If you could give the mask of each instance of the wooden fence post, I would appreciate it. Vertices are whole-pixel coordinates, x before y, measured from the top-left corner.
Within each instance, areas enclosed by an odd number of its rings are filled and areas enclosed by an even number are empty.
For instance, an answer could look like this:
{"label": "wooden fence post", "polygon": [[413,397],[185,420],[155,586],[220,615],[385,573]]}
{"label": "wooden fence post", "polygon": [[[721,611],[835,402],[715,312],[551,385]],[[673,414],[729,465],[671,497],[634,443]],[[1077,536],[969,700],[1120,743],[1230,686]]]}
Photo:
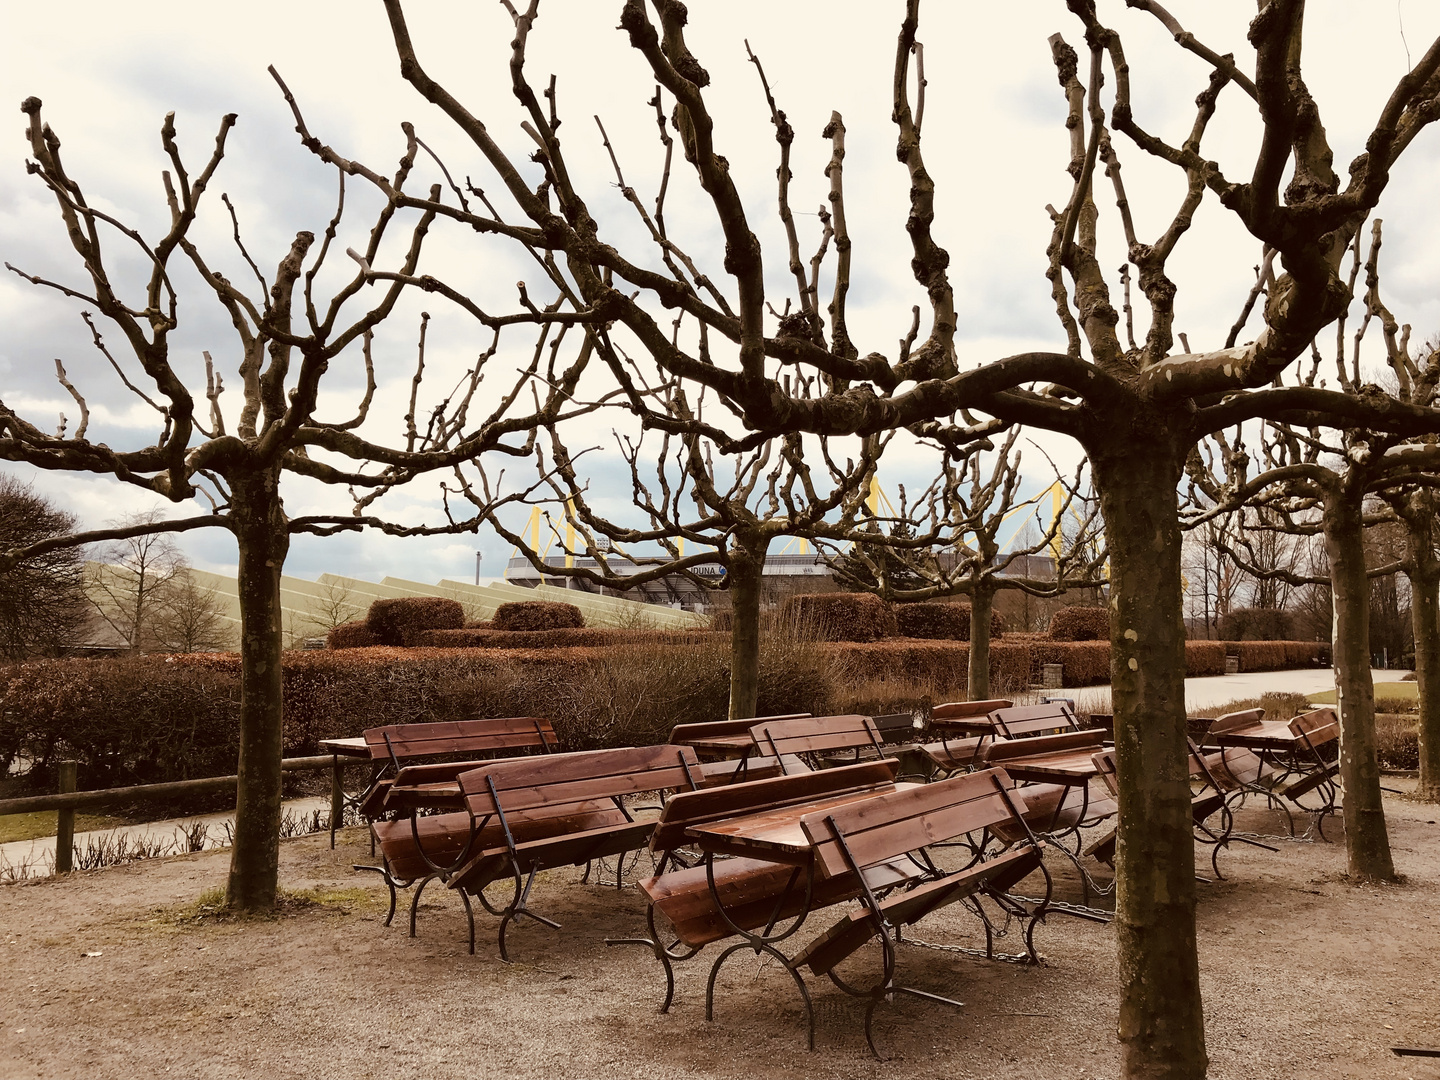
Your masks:
{"label": "wooden fence post", "polygon": [[[56,839],[55,870],[57,874],[70,873],[73,867],[74,821],[75,813],[73,808],[62,808],[57,811],[57,830]],[[58,762],[59,793],[76,792],[78,763],[73,760]]]}
{"label": "wooden fence post", "polygon": [[329,838],[331,850],[335,847],[335,837],[336,831],[343,823],[344,800],[343,779],[344,766],[339,756],[337,755],[332,758]]}

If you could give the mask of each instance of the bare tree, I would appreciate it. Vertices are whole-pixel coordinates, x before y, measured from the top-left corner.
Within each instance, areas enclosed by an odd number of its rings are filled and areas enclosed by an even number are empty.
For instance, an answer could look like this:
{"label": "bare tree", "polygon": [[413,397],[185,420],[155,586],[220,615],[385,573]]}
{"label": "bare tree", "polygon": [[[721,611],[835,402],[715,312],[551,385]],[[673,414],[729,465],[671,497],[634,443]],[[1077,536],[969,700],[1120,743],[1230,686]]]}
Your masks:
{"label": "bare tree", "polygon": [[[147,651],[156,647],[154,623],[166,591],[187,571],[188,563],[174,538],[162,532],[141,531],[127,537],[98,545],[95,560],[86,567],[86,591],[101,619],[134,651]],[[165,519],[158,509],[130,514],[109,524],[118,529],[142,529],[160,526]]]}
{"label": "bare tree", "polygon": [[[333,168],[338,190],[335,213],[321,234],[298,232],[268,278],[242,240],[237,207],[221,195],[236,254],[203,253],[192,237],[204,196],[221,163],[236,115],[223,117],[210,156],[196,173],[183,160],[172,114],[161,125],[160,142],[169,164],[162,177],[170,224],[163,235],[150,239],[92,202],[62,162],[59,137],[42,120],[39,99],[24,101],[32,172],[52,195],[88,285],[52,281],[10,266],[23,279],[71,297],[83,308],[102,372],[109,373],[155,413],[158,434],[151,444],[122,450],[90,439],[86,395],[57,360],[57,378],[80,410],[78,426],[52,434],[0,401],[0,456],[45,469],[103,474],[176,503],[203,499],[209,510],[190,517],[136,523],[9,546],[2,559],[5,569],[64,547],[204,528],[226,528],[237,543],[242,677],[236,828],[227,893],[229,905],[248,909],[273,907],[277,886],[281,783],[281,576],[291,536],[373,528],[403,536],[474,530],[482,517],[452,515],[431,524],[400,523],[383,516],[375,504],[388,491],[434,469],[454,470],[488,452],[529,456],[535,426],[585,409],[567,405],[590,353],[568,347],[567,330],[593,320],[592,313],[543,310],[524,296],[513,315],[492,316],[471,302],[465,311],[489,342],[471,367],[432,403],[423,396],[429,316],[423,313],[407,414],[397,440],[371,438],[387,421],[371,414],[378,382],[373,337],[414,279],[428,232],[441,213],[445,188],[438,181],[417,199],[406,190],[423,147],[409,124],[398,169],[388,177],[340,158],[309,134],[295,100],[272,71],[294,113],[301,139]],[[229,347],[213,347],[232,367],[205,353],[204,385],[188,387],[170,341],[180,321],[182,267],[235,330]],[[351,489],[353,513],[291,515],[281,498],[282,480],[287,474]],[[383,194],[376,215],[358,229],[353,271],[326,265],[343,229],[349,230],[345,186],[356,175]],[[516,373],[477,396],[508,327],[531,327],[536,335]],[[334,366],[360,377],[352,415],[337,417],[318,406],[321,382]],[[145,270],[136,280],[107,248],[113,239],[138,256]],[[241,388],[237,410],[226,409],[226,371]],[[91,312],[117,331],[124,348],[113,349]],[[233,279],[219,269],[225,260],[241,268]]]}
{"label": "bare tree", "polygon": [[[823,314],[803,261],[789,201],[791,127],[777,107],[770,111],[780,149],[779,214],[796,305],[772,322],[763,249],[721,146],[705,93],[711,77],[685,40],[687,9],[675,0],[625,1],[619,25],[661,89],[652,100],[669,156],[666,114],[725,240],[724,280],[709,275],[667,234],[657,209],[647,229],[656,251],[623,251],[601,230],[559,136],[560,108],[555,83],[538,92],[527,73],[527,45],[540,5],[512,6],[511,86],[523,114],[529,160],[509,154],[482,120],[426,70],[397,0],[385,0],[402,75],[464,132],[527,222],[523,229],[498,225],[492,212],[434,209],[483,232],[508,237],[565,265],[567,311],[603,310],[607,326],[594,332],[597,354],[622,387],[630,377],[612,343],[624,335],[668,379],[708,388],[744,423],[745,436],[714,431],[716,449],[733,454],[798,431],[834,437],[907,428],[919,436],[972,437],[1017,422],[1070,435],[1085,447],[1099,492],[1110,554],[1113,680],[1120,802],[1117,929],[1122,985],[1119,1029],[1127,1077],[1198,1078],[1207,1071],[1194,920],[1195,890],[1185,735],[1181,549],[1177,493],[1187,456],[1201,437],[1252,419],[1348,424],[1405,435],[1440,429],[1435,410],[1278,381],[1349,302],[1340,262],[1406,149],[1440,113],[1440,42],[1433,43],[1398,82],[1341,183],[1320,110],[1303,79],[1303,0],[1271,0],[1247,28],[1245,61],[1200,41],[1154,0],[1131,0],[1132,20],[1156,20],[1212,73],[1178,146],[1146,128],[1119,32],[1102,21],[1093,0],[1068,5],[1084,31],[1089,68],[1059,34],[1051,39],[1071,140],[1069,196],[1054,213],[1048,272],[1065,347],[996,359],[961,370],[949,254],[936,238],[935,185],[922,150],[925,85],[917,0],[908,0],[896,45],[892,107],[898,155],[910,181],[907,224],[913,278],[926,294],[930,324],[923,341],[909,316],[894,324],[895,359],[859,348],[845,315],[852,251],[843,227],[845,126],[836,114],[823,129],[832,146],[828,197],[836,253],[835,288]],[[1207,195],[1261,243],[1263,268],[1227,341],[1201,352],[1175,350],[1175,286],[1166,269]],[[1168,221],[1144,234],[1125,192],[1116,135],[1173,170],[1185,189]],[[1248,161],[1220,162],[1201,153],[1207,128],[1230,88],[1258,115],[1262,132]],[[1097,257],[1099,178],[1109,180],[1128,262],[1118,303]],[[1150,319],[1138,344],[1128,292],[1131,266]],[[669,419],[639,395],[629,401],[643,424],[663,428]],[[1264,325],[1248,343],[1239,336],[1256,312]],[[697,328],[682,337],[671,329],[677,311]],[[1115,96],[1108,110],[1100,98],[1107,71]]]}
{"label": "bare tree", "polygon": [[235,640],[225,617],[225,610],[214,591],[200,584],[186,567],[171,579],[155,599],[148,626],[148,638],[154,648],[161,651],[180,653],[219,651],[232,647]]}
{"label": "bare tree", "polygon": [[[1079,497],[1084,464],[1068,484],[1055,475],[1065,494],[1049,525],[1029,540],[1002,551],[1001,530],[1037,500],[1019,500],[1022,455],[1015,447],[1021,431],[1015,428],[997,449],[990,440],[967,444],[957,461],[946,453],[939,481],[911,518],[902,513],[891,523],[888,536],[879,533],[872,543],[852,547],[848,559],[830,559],[840,581],[872,591],[890,600],[911,601],[958,595],[969,596],[971,604],[968,692],[973,700],[990,696],[989,671],[990,624],[997,594],[1015,590],[1036,597],[1055,597],[1072,588],[1101,588],[1106,557],[1098,511],[1093,501]],[[1032,573],[1030,563],[1037,556],[1051,562],[1048,574]],[[898,584],[886,565],[902,567],[909,580]],[[1077,526],[1067,531],[1068,514],[1077,513]]]}
{"label": "bare tree", "polygon": [[[57,549],[32,556],[0,568],[0,657],[20,659],[33,654],[51,652],[64,645],[74,644],[88,621],[80,552],[75,549]],[[0,474],[0,550],[22,549],[71,532],[75,526],[74,517],[50,504],[12,474]]]}
{"label": "bare tree", "polygon": [[[762,587],[765,561],[772,544],[781,537],[846,539],[861,533],[865,499],[885,438],[859,439],[859,457],[838,462],[825,438],[807,440],[795,434],[767,441],[747,452],[718,460],[699,407],[693,409],[682,390],[656,395],[674,422],[648,440],[615,435],[617,447],[629,470],[633,503],[645,521],[637,526],[599,511],[557,427],[550,430],[552,466],[538,462],[553,504],[561,508],[577,539],[573,548],[561,537],[565,565],[547,564],[528,539],[510,530],[499,514],[491,514],[491,524],[544,574],[577,578],[598,585],[624,590],[678,574],[702,590],[723,590],[729,593],[732,611],[730,717],[754,717],[759,693]],[[489,489],[474,497],[478,506],[495,501]],[[576,564],[572,556],[583,556],[591,565]]]}

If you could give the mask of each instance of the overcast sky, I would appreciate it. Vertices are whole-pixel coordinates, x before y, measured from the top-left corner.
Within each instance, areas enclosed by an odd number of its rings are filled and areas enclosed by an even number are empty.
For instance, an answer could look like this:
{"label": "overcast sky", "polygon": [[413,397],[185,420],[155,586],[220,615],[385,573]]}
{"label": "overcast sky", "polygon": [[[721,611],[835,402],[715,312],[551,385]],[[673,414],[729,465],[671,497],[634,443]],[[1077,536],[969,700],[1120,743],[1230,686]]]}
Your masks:
{"label": "overcast sky", "polygon": [[[5,5],[0,103],[14,111],[23,97],[37,96],[91,202],[153,237],[166,226],[159,125],[171,110],[192,171],[204,162],[222,113],[240,115],[194,236],[237,281],[247,273],[234,254],[220,191],[235,202],[248,248],[268,275],[298,229],[321,232],[334,208],[335,176],[299,146],[288,112],[265,67],[274,63],[299,99],[312,132],[342,153],[388,173],[405,145],[398,125],[408,119],[456,173],[495,193],[501,186],[453,127],[401,80],[382,8],[376,3],[255,0],[239,7],[184,3]],[[792,195],[806,258],[816,245],[830,143],[820,135],[834,108],[847,124],[846,197],[856,263],[848,313],[858,349],[894,357],[920,293],[909,273],[907,174],[895,159],[889,90],[901,2],[694,2],[688,41],[709,74],[718,138],[765,248],[770,297],[778,307],[792,290],[774,208],[776,151],[767,110],[744,46],[748,38],[795,130]],[[1070,189],[1064,105],[1046,39],[1058,30],[1075,46],[1083,34],[1060,0],[1003,5],[933,0],[921,11],[928,89],[923,146],[937,185],[936,239],[950,251],[965,367],[1032,348],[1064,350],[1044,274],[1050,203],[1063,207]],[[633,212],[619,196],[591,115],[602,118],[631,185],[651,204],[662,163],[645,66],[616,29],[619,2],[546,0],[532,37],[527,70],[538,87],[555,71],[568,162],[606,238],[643,265],[658,265]],[[156,415],[126,392],[91,344],[76,304],[6,274],[0,281],[0,383],[6,403],[45,428],[78,411],[53,377],[58,356],[91,405],[91,439],[133,449],[154,439]],[[1440,33],[1440,4],[1312,0],[1307,9],[1305,77],[1320,106],[1342,177],[1396,81]],[[471,108],[518,161],[529,153],[507,72],[512,26],[500,3],[426,3],[408,11],[423,64]],[[1387,220],[1382,278],[1389,307],[1423,339],[1440,330],[1440,233],[1435,196],[1440,133],[1428,130],[1406,154],[1378,211]],[[1260,249],[1209,196],[1169,269],[1178,286],[1177,325],[1196,350],[1220,347],[1250,285]],[[295,541],[286,572],[311,577],[327,569],[363,577],[468,578],[482,549],[487,573],[499,573],[509,548],[485,532],[478,536],[401,542],[373,536]],[[1178,144],[1209,74],[1149,16],[1102,2],[1102,17],[1124,35],[1138,122]],[[22,116],[15,110],[0,146],[0,258],[41,276],[84,284],[50,197],[26,171]],[[380,423],[404,414],[420,308],[431,311],[432,405],[489,338],[434,298],[407,302],[377,338]],[[513,303],[514,281],[529,274],[519,252],[454,230],[438,230],[426,266],[498,308]],[[181,328],[171,340],[176,364],[193,379],[208,348],[234,386],[235,340],[226,317],[181,275]],[[16,470],[90,527],[160,501],[107,478]],[[1141,237],[1158,236],[1181,198],[1183,178],[1115,138]],[[717,228],[686,165],[678,161],[666,212],[674,236],[717,280],[723,278]],[[1227,88],[1204,148],[1233,179],[1248,176],[1260,129],[1249,100]],[[1168,6],[1205,43],[1253,67],[1245,35],[1248,3],[1174,0]],[[364,374],[353,356],[331,368],[323,401],[337,418],[352,410]],[[219,529],[183,539],[197,566],[233,573],[233,542]],[[346,512],[345,494],[287,480],[287,512]],[[618,510],[629,493],[615,453],[593,457],[594,489]],[[423,480],[391,500],[391,513],[408,521],[435,515],[436,482]],[[885,486],[922,482],[925,456],[907,450],[881,467]],[[374,201],[352,183],[344,244],[360,247]],[[1118,268],[1123,258],[1112,206],[1102,203],[1102,265]],[[498,357],[492,387],[529,354],[518,334]],[[118,274],[145,268],[116,237],[108,241]],[[1063,438],[1035,437],[1062,464],[1077,458]],[[576,432],[575,445],[605,444],[607,421]]]}

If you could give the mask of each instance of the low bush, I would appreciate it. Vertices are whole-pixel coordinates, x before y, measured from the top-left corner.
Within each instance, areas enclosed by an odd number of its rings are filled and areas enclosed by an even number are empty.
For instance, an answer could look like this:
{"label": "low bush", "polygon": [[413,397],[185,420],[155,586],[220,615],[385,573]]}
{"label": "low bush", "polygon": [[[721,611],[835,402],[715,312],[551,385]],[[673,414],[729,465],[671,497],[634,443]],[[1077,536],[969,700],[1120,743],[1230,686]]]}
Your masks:
{"label": "low bush", "polygon": [[1108,609],[1101,607],[1089,607],[1069,606],[1061,608],[1052,616],[1049,628],[1049,638],[1058,641],[1108,641],[1110,637],[1110,623]]}
{"label": "low bush", "polygon": [[[842,687],[889,682],[914,685],[927,691],[931,689],[944,694],[940,701],[967,690],[969,650],[968,643],[901,639],[874,643],[835,643],[825,647],[835,658],[837,678]],[[1024,644],[1015,645],[1003,640],[990,645],[989,654],[989,672],[993,693],[1004,693],[1024,689],[1029,685],[1031,670],[1031,648]]]}
{"label": "low bush", "polygon": [[1419,746],[1417,724],[1413,714],[1376,713],[1377,758],[1381,768],[1401,770],[1415,770],[1419,768]]}
{"label": "low bush", "polygon": [[341,624],[328,632],[326,639],[326,647],[333,650],[368,647],[379,645],[380,641],[364,620]]}
{"label": "low bush", "polygon": [[378,644],[392,646],[406,646],[414,643],[423,631],[441,629],[458,629],[464,626],[464,608],[457,600],[440,597],[405,597],[375,600],[372,604],[367,615],[366,624],[377,640]]}
{"label": "low bush", "polygon": [[1225,674],[1226,645],[1222,641],[1190,640],[1185,642],[1186,664],[1186,677],[1216,676]]}
{"label": "low bush", "polygon": [[[898,604],[893,607],[897,635],[906,638],[939,640],[970,641],[971,611],[969,604],[931,602]],[[1002,637],[1004,630],[1003,618],[992,609],[990,624],[991,640]]]}
{"label": "low bush", "polygon": [[498,606],[491,623],[493,629],[499,631],[543,631],[585,627],[584,618],[579,608],[571,604],[552,601],[521,601],[504,603]]}
{"label": "low bush", "polygon": [[875,595],[864,593],[798,594],[785,600],[780,611],[780,620],[822,641],[870,642],[893,636],[896,628],[895,617],[889,605]]}

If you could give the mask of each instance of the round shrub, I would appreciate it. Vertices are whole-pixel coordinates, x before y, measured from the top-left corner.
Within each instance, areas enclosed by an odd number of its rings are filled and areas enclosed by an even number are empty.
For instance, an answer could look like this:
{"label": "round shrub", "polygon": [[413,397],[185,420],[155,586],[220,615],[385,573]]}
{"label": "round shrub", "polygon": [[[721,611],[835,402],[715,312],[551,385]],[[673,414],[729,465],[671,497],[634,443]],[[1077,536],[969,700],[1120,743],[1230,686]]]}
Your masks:
{"label": "round shrub", "polygon": [[1108,609],[1101,607],[1068,606],[1060,609],[1052,616],[1049,628],[1049,638],[1059,641],[1089,641],[1110,640],[1110,621]]}
{"label": "round shrub", "polygon": [[569,603],[546,601],[506,602],[498,606],[491,623],[491,629],[501,631],[524,631],[553,630],[585,627],[584,618],[579,608]]}
{"label": "round shrub", "polygon": [[[898,636],[921,639],[966,641],[970,640],[972,608],[967,604],[930,602],[918,602],[898,605],[893,608]],[[1000,614],[992,609],[990,621],[990,639],[1000,638],[1005,630]]]}
{"label": "round shrub", "polygon": [[781,607],[781,617],[790,625],[810,632],[821,640],[834,641],[873,641],[893,636],[896,628],[895,617],[889,605],[878,597],[867,593],[798,594],[787,599]]}
{"label": "round shrub", "polygon": [[365,623],[381,645],[402,646],[411,644],[421,632],[434,629],[461,629],[464,624],[464,609],[456,600],[439,597],[405,597],[400,598],[375,600],[370,609]]}
{"label": "round shrub", "polygon": [[370,629],[365,621],[360,620],[339,625],[330,630],[326,638],[326,648],[333,649],[359,648],[380,645],[379,639]]}

